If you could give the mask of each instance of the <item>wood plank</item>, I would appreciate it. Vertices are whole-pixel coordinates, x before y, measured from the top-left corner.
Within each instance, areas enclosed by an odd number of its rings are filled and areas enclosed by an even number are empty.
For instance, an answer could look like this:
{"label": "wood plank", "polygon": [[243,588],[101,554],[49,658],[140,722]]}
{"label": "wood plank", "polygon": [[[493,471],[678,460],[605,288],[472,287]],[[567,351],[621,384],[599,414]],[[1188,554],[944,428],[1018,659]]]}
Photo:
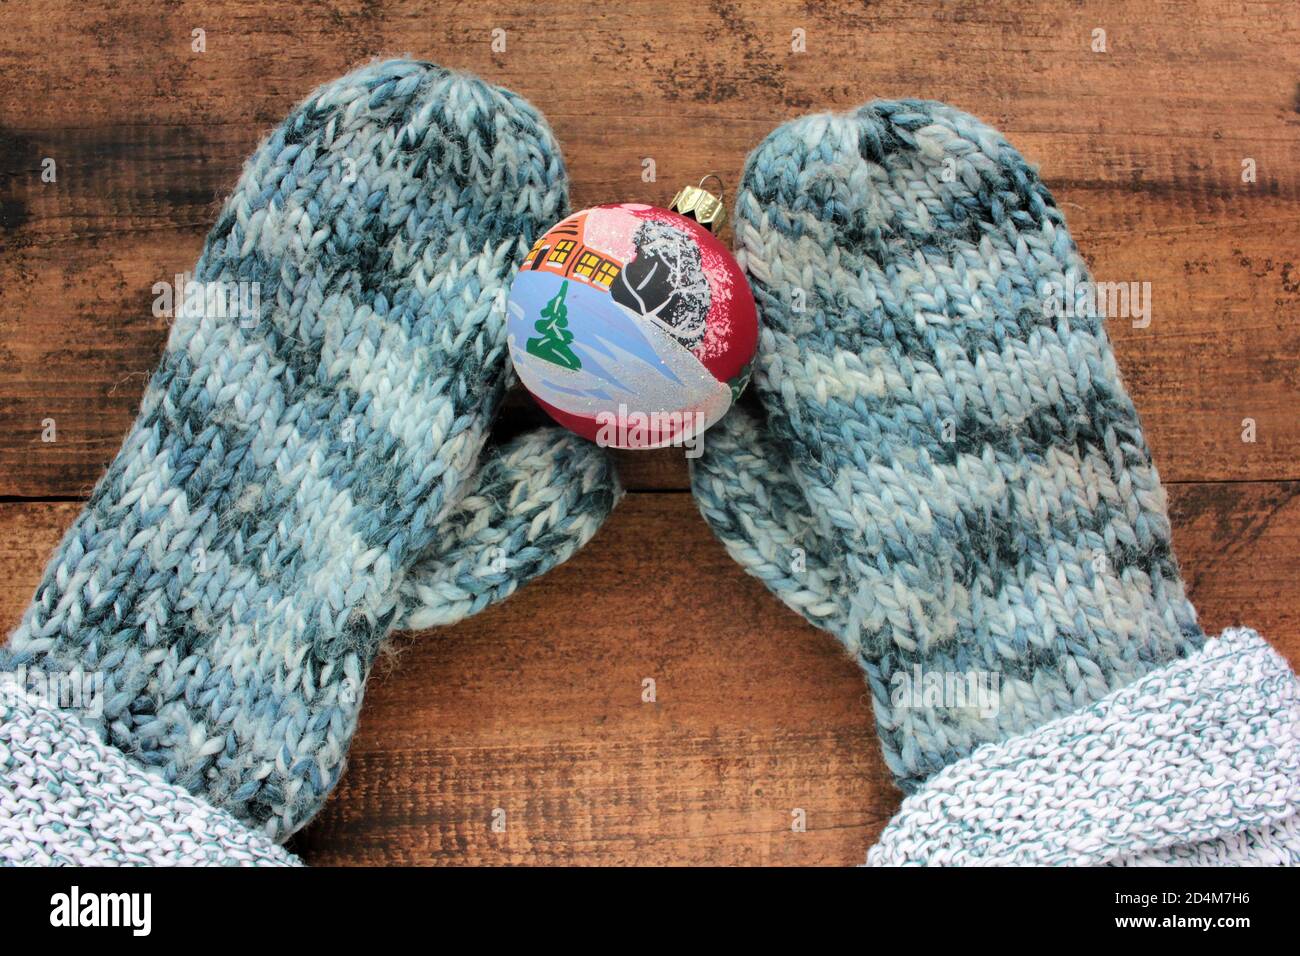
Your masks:
{"label": "wood plank", "polygon": [[[293,843],[311,863],[856,864],[898,804],[875,743],[866,691],[856,668],[831,640],[795,616],[731,561],[708,531],[688,494],[631,494],[587,549],[504,603],[451,629],[398,637],[371,680],[347,775],[317,819]],[[1262,631],[1295,665],[1300,665],[1300,482],[1184,484],[1170,488],[1177,547],[1192,594],[1208,633],[1242,622]],[[49,553],[79,507],[73,502],[0,504],[0,623],[7,632],[21,614]],[[489,823],[497,807],[506,810],[506,833],[493,833]],[[655,679],[657,702],[642,703],[642,680]],[[793,833],[791,811],[806,811],[807,832]]]}
{"label": "wood plank", "polygon": [[[514,2],[470,5],[432,18],[416,0],[335,7],[325,17],[295,6],[267,18],[251,0],[128,11],[107,0],[72,5],[44,0],[0,9],[0,202],[0,496],[83,495],[118,446],[166,334],[166,322],[150,315],[151,286],[191,266],[217,205],[259,137],[310,89],[379,51],[403,51],[474,71],[526,94],[545,112],[563,142],[578,206],[618,198],[664,203],[681,182],[715,169],[734,185],[746,153],[779,121],[813,109],[847,108],[875,96],[932,96],[950,101],[1000,127],[1044,171],[1100,279],[1151,282],[1155,315],[1149,329],[1113,325],[1120,361],[1166,480],[1300,479],[1300,419],[1297,415],[1300,286],[1300,107],[1294,50],[1300,49],[1300,8],[1288,2],[1182,4],[1167,17],[1114,0],[1080,7],[1031,9],[984,0],[937,11],[901,2],[792,9],[776,2],[651,5],[595,16],[589,7]],[[684,487],[684,470],[672,452],[626,460],[625,479],[632,488]],[[1088,47],[1094,27],[1107,29],[1109,52],[1095,55]],[[1246,156],[1257,162],[1259,182],[1243,185],[1239,171]],[[493,28],[506,29],[507,53],[493,54],[489,45]],[[40,182],[41,159],[58,162],[58,183]],[[190,30],[207,30],[207,53],[190,52]],[[789,53],[794,28],[807,31],[808,53]],[[656,159],[658,182],[640,181],[644,157]],[[1256,420],[1257,442],[1239,440],[1245,417]],[[58,442],[41,442],[42,421],[57,422]]]}

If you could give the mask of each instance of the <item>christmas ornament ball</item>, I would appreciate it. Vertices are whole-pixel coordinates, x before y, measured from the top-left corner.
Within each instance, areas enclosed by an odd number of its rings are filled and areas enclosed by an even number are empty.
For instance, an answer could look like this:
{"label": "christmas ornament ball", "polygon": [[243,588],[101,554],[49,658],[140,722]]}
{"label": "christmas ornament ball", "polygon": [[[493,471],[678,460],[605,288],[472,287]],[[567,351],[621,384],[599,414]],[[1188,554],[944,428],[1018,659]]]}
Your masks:
{"label": "christmas ornament ball", "polygon": [[757,313],[747,281],[728,249],[700,222],[720,221],[721,207],[714,196],[689,186],[674,201],[674,207],[699,215],[700,221],[672,210],[634,203],[607,204],[577,212],[552,227],[531,247],[512,284],[508,299],[508,341],[511,358],[522,385],[556,422],[606,447],[651,448],[686,445],[724,415],[746,385],[757,344]]}

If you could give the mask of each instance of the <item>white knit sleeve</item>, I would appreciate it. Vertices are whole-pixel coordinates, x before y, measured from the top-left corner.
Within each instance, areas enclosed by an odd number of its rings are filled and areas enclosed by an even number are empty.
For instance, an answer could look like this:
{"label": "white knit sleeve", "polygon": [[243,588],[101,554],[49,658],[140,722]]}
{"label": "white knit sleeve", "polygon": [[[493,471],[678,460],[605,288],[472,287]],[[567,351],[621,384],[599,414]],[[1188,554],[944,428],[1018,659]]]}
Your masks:
{"label": "white knit sleeve", "polygon": [[1194,654],[1152,672],[1090,706],[1007,741],[985,745],[937,774],[906,801],[867,856],[868,865],[1072,864],[1077,865],[1255,865],[1300,863],[1300,684],[1283,658],[1252,630],[1229,630]]}
{"label": "white knit sleeve", "polygon": [[128,761],[120,751],[105,744],[71,712],[56,707],[12,681],[0,680],[0,865],[301,865],[299,860],[272,841],[178,787],[163,782]]}

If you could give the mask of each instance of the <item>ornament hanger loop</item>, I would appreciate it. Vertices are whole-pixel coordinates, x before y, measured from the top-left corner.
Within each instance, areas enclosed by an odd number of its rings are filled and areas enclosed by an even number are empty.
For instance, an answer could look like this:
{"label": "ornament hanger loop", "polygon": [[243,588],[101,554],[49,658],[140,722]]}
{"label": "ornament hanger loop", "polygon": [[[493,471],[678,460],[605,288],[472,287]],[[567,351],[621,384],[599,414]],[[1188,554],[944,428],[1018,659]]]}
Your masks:
{"label": "ornament hanger loop", "polygon": [[711,172],[703,177],[698,184],[699,188],[703,188],[706,181],[710,179],[716,180],[718,184],[718,196],[725,194],[725,186],[724,182],[719,174]]}
{"label": "ornament hanger loop", "polygon": [[[716,234],[720,228],[725,216],[725,211],[721,197],[723,182],[717,173],[709,173],[700,180],[700,186],[684,186],[676,195],[669,206],[671,210],[689,218],[693,219],[709,231]],[[715,195],[702,187],[710,179],[716,179],[719,184],[719,195]]]}

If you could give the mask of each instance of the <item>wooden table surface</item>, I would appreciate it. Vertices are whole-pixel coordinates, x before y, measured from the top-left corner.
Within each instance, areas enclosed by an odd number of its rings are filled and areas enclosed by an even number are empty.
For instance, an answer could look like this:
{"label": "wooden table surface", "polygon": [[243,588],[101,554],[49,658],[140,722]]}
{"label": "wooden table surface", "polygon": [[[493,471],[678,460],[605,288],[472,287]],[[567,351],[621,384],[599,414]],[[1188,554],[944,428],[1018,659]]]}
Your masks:
{"label": "wooden table surface", "polygon": [[[1300,665],[1300,5],[1293,1],[1168,3],[742,3],[690,0],[614,4],[342,2],[267,11],[256,2],[142,4],[0,0],[0,626],[16,623],[49,555],[123,437],[168,330],[151,312],[152,285],[192,266],[222,196],[261,137],[311,88],[375,56],[407,54],[470,70],[524,94],[546,114],[564,146],[576,207],[621,199],[665,204],[679,185],[715,170],[734,185],[746,153],[780,121],[811,111],[848,108],[876,97],[941,98],[996,125],[1043,171],[1098,279],[1151,282],[1153,309],[1149,328],[1114,322],[1110,332],[1172,500],[1178,554],[1207,631],[1248,623]],[[292,844],[310,863],[813,863],[856,864],[898,804],[875,743],[867,694],[854,664],[731,562],[695,511],[680,451],[620,455],[620,470],[632,492],[584,553],[499,606],[453,629],[401,636],[375,670],[345,779],[318,818]],[[539,418],[521,398],[509,405],[510,428]],[[656,680],[657,702],[642,703],[642,679]],[[657,182],[641,181],[645,157],[656,160]],[[43,159],[54,158],[57,181],[42,182]],[[41,441],[44,420],[55,419],[57,442]],[[804,30],[806,52],[792,52],[793,30]],[[206,51],[192,51],[193,30],[205,30]],[[1255,421],[1255,442],[1243,442],[1243,419]],[[505,52],[492,50],[493,30],[505,30]],[[806,812],[806,833],[791,826],[796,808]],[[1255,182],[1242,182],[1244,161],[1254,160]]]}

